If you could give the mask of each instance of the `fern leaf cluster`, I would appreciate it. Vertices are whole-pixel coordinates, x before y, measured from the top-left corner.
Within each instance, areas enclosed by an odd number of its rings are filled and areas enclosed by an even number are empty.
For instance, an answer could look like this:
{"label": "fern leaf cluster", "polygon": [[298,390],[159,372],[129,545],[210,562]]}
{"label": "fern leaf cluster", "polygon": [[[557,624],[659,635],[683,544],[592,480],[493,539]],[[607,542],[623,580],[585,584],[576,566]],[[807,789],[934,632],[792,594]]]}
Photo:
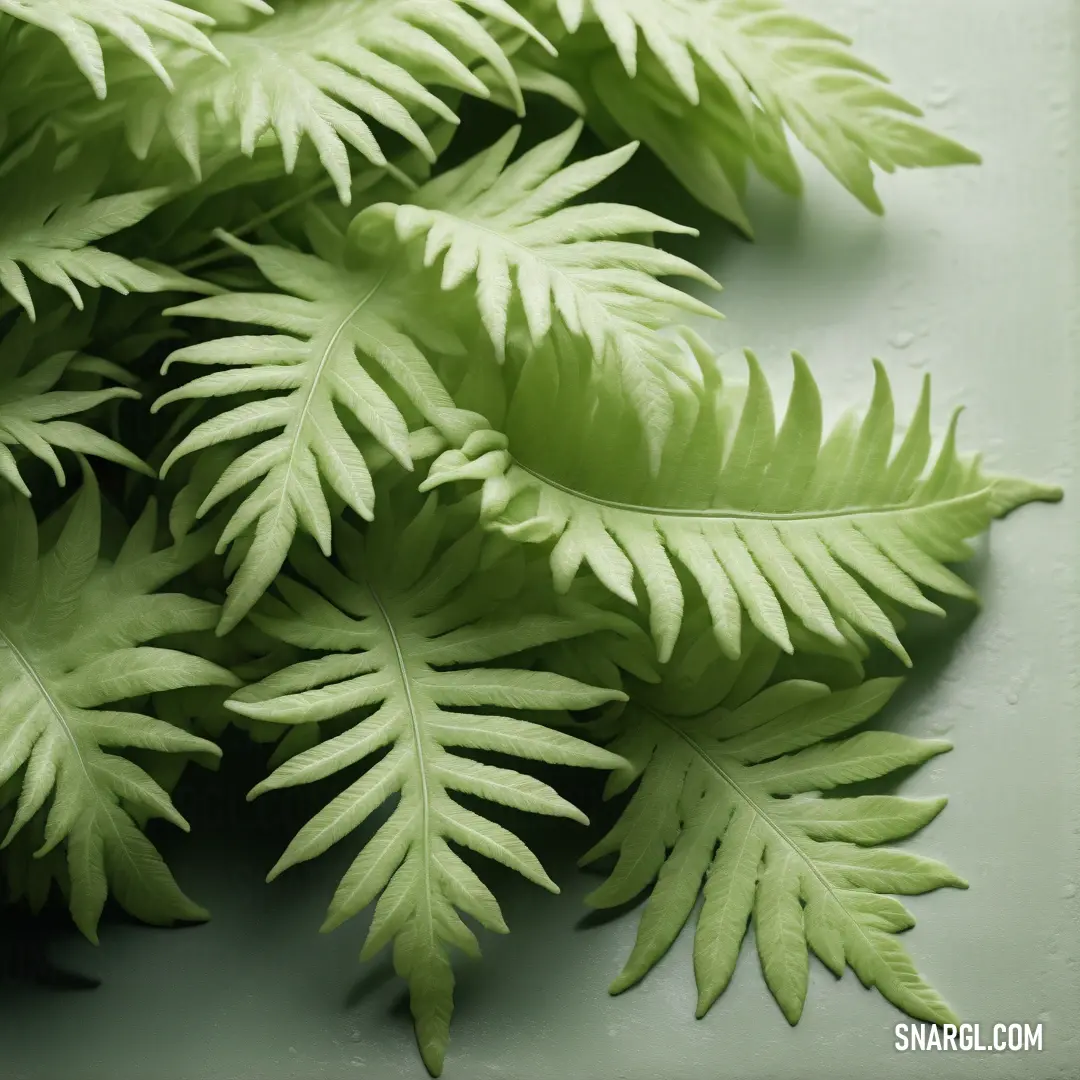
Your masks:
{"label": "fern leaf cluster", "polygon": [[[945,801],[842,791],[924,762],[949,747],[889,732],[890,664],[911,665],[904,615],[977,599],[956,568],[995,519],[1059,489],[993,473],[960,449],[956,418],[934,431],[928,382],[911,418],[897,417],[888,374],[875,362],[872,399],[831,426],[809,363],[795,354],[793,387],[781,415],[759,360],[720,361],[702,337],[717,283],[684,253],[697,230],[606,194],[643,143],[700,202],[749,235],[743,196],[751,167],[792,195],[800,191],[789,131],[869,210],[881,212],[873,171],[975,162],[976,154],[922,126],[919,112],[835,32],[767,0],[0,0],[0,865],[11,899],[39,909],[62,892],[78,928],[93,941],[108,898],[156,925],[203,919],[148,837],[150,818],[188,828],[178,808],[191,761],[215,766],[229,725],[268,748],[267,773],[249,798],[324,781],[338,789],[293,838],[268,877],[345,844],[354,856],[329,904],[324,931],[373,910],[362,958],[388,947],[408,989],[422,1061],[438,1076],[450,1037],[456,951],[478,956],[483,933],[508,930],[477,855],[559,891],[505,814],[519,811],[589,823],[558,786],[567,766],[604,774],[620,812],[586,857],[612,862],[590,903],[615,907],[651,890],[615,993],[641,981],[691,920],[700,1013],[724,993],[750,925],[766,982],[791,1024],[803,1011],[811,952],[839,976],[846,967],[912,1017],[952,1022],[952,1009],[920,976],[898,937],[914,920],[896,897],[965,883],[941,862],[884,844],[907,839],[941,812]],[[537,95],[565,116],[555,137],[537,138],[528,116]]]}
{"label": "fern leaf cluster", "polygon": [[201,52],[220,57],[204,30],[214,20],[198,10],[167,0],[104,0],[93,4],[80,0],[1,0],[0,12],[55,35],[69,52],[72,59],[89,82],[98,98],[106,98],[105,53],[101,37],[123,45],[169,87],[174,85],[155,48],[154,39],[184,45]]}
{"label": "fern leaf cluster", "polygon": [[979,162],[979,156],[952,140],[932,133],[920,123],[921,110],[891,89],[885,76],[851,52],[849,38],[770,0],[536,0],[530,9],[559,42],[561,66],[607,126],[619,128],[650,146],[694,196],[747,232],[753,232],[743,205],[748,165],[791,194],[801,191],[801,179],[787,141],[788,130],[867,208],[879,214],[884,209],[875,189],[874,166],[886,171]]}

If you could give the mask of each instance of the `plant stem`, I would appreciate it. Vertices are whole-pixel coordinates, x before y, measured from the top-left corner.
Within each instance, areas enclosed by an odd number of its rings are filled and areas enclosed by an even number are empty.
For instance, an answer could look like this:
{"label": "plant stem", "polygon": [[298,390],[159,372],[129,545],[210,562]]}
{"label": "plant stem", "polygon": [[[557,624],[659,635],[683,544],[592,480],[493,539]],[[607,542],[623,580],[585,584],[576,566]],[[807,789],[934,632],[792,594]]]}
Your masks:
{"label": "plant stem", "polygon": [[[333,181],[328,178],[324,179],[250,220],[236,230],[232,230],[232,234],[237,237],[242,237],[250,233],[284,213],[333,187]],[[180,264],[177,269],[182,272],[187,273],[213,263],[233,253],[228,248],[222,247],[192,258]]]}

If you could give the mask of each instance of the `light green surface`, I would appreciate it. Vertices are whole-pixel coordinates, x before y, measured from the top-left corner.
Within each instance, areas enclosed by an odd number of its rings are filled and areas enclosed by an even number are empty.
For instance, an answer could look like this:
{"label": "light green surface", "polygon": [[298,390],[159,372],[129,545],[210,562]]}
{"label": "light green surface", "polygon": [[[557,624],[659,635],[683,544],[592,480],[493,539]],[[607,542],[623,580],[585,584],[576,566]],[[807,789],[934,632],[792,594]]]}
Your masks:
{"label": "light green surface", "polygon": [[[1077,572],[1080,496],[1074,489],[1078,406],[1077,144],[1080,10],[1072,0],[928,0],[798,0],[799,7],[854,35],[860,53],[894,75],[901,90],[929,105],[932,123],[984,153],[984,168],[901,175],[881,183],[889,217],[873,220],[811,164],[801,207],[763,189],[751,202],[759,242],[745,246],[702,217],[706,238],[694,253],[727,287],[718,302],[729,321],[708,331],[719,345],[755,347],[771,376],[786,383],[791,347],[808,356],[832,411],[868,398],[873,355],[890,368],[901,415],[913,405],[923,370],[934,372],[937,429],[957,403],[969,406],[961,427],[963,447],[985,449],[989,467],[1065,485],[1065,504],[1029,507],[998,526],[971,569],[986,603],[961,639],[945,638],[886,715],[885,724],[915,735],[949,736],[957,748],[902,784],[904,795],[949,794],[952,804],[913,844],[967,876],[972,888],[910,899],[919,924],[905,939],[920,968],[966,1021],[1044,1023],[1042,1054],[898,1054],[891,1029],[903,1017],[848,972],[839,984],[815,959],[803,1022],[791,1030],[766,991],[749,936],[732,986],[703,1021],[696,1021],[688,934],[639,988],[612,1000],[604,992],[634,941],[634,914],[582,927],[582,896],[596,881],[572,868],[588,837],[578,826],[555,826],[536,845],[565,893],[556,898],[492,875],[513,934],[484,938],[483,966],[463,965],[446,1080],[854,1080],[865,1076],[1076,1080],[1080,1073],[1080,726],[1077,702]],[[424,1076],[400,990],[383,960],[361,969],[356,961],[365,919],[322,938],[315,933],[349,849],[265,886],[260,881],[296,821],[275,819],[290,797],[282,796],[258,818],[264,830],[238,858],[242,808],[192,810],[202,839],[178,842],[169,855],[183,885],[216,914],[209,926],[172,932],[113,923],[104,927],[100,951],[73,937],[53,944],[55,963],[104,980],[95,991],[59,993],[6,983],[0,991],[0,1076],[7,1080],[372,1080]]]}

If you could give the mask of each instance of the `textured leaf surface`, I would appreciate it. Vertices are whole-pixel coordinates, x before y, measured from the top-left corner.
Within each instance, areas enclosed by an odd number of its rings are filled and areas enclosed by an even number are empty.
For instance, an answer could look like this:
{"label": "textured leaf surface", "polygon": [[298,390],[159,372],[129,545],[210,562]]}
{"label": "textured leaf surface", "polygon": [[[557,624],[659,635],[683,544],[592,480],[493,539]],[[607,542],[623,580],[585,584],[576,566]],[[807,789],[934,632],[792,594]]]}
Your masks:
{"label": "textured leaf surface", "polygon": [[916,765],[950,748],[948,743],[879,731],[848,734],[876,714],[894,693],[899,681],[875,678],[845,691],[802,679],[766,684],[776,648],[764,641],[766,664],[757,664],[752,649],[741,663],[718,658],[700,677],[708,682],[712,706],[696,713],[687,708],[684,665],[695,666],[693,642],[684,643],[659,686],[633,689],[611,748],[629,760],[629,767],[611,775],[608,795],[637,784],[620,819],[583,861],[616,851],[619,857],[611,876],[587,898],[594,907],[624,904],[651,884],[632,953],[611,989],[615,994],[642,979],[676,939],[703,893],[694,936],[694,965],[700,1017],[729,984],[750,919],[765,980],[790,1024],[798,1023],[806,997],[809,950],[839,977],[849,965],[861,980],[915,1018],[936,1023],[957,1023],[951,1008],[920,976],[895,935],[915,924],[909,912],[891,894],[912,895],[966,883],[941,863],[911,851],[878,846],[907,837],[931,821],[943,808],[945,799],[913,800],[885,794],[832,798],[820,794]]}
{"label": "textured leaf surface", "polygon": [[34,318],[35,308],[23,268],[45,283],[61,288],[79,310],[84,305],[78,285],[108,288],[120,293],[161,291],[176,286],[167,276],[116,254],[101,250],[92,243],[137,223],[164,201],[165,189],[152,189],[94,199],[98,168],[78,158],[71,165],[57,160],[54,141],[43,137],[34,153],[6,173],[0,173],[0,285]]}
{"label": "textured leaf surface", "polygon": [[[591,85],[604,109],[630,134],[648,143],[698,199],[748,229],[740,203],[745,159],[753,160],[764,174],[790,190],[798,190],[798,174],[784,140],[785,125],[869,210],[883,210],[874,187],[873,165],[889,173],[900,167],[923,167],[978,162],[978,156],[952,140],[933,133],[919,122],[922,111],[889,88],[886,77],[850,52],[850,39],[771,0],[547,0],[532,6],[539,11],[557,9],[565,26],[584,40],[577,53],[572,38],[566,51],[570,62],[587,69],[592,54]],[[613,55],[607,58],[589,46],[594,28],[603,34]]]}
{"label": "textured leaf surface", "polygon": [[[790,195],[802,184],[788,138],[792,133],[873,211],[876,171],[975,160],[967,150],[935,135],[838,34],[762,0],[0,0],[0,868],[9,897],[39,911],[58,886],[90,938],[108,894],[153,924],[201,917],[151,844],[158,816],[186,828],[172,800],[191,762],[214,766],[216,740],[231,723],[269,755],[257,795],[304,784],[316,803],[270,876],[356,835],[324,928],[365,917],[365,958],[388,946],[408,988],[423,1060],[438,1073],[450,1033],[458,950],[476,956],[481,930],[506,931],[490,858],[552,890],[517,812],[581,820],[560,764],[613,771],[625,814],[595,851],[617,857],[593,901],[602,907],[650,892],[636,946],[614,990],[641,979],[697,910],[696,972],[702,1012],[723,992],[751,919],[766,981],[790,1021],[801,1015],[812,951],[838,974],[846,967],[918,1018],[953,1018],[898,944],[912,917],[892,896],[963,883],[937,862],[881,846],[910,836],[942,806],[844,787],[924,760],[945,746],[857,729],[893,692],[875,638],[905,660],[904,610],[940,611],[941,594],[973,595],[949,568],[993,518],[1058,490],[990,474],[957,453],[954,424],[934,449],[927,396],[905,427],[880,369],[870,407],[827,430],[818,391],[801,359],[783,418],[755,360],[746,386],[725,379],[693,330],[710,278],[681,257],[689,235],[663,186],[638,193],[650,210],[602,199],[635,179],[620,170],[643,142],[698,200],[749,232],[743,201],[752,168]],[[173,546],[157,551],[153,510],[137,519],[147,480],[107,466],[102,507],[92,486],[58,511],[70,451],[157,472]],[[537,132],[481,135],[528,101]],[[565,106],[610,154],[577,145],[580,124],[550,139]],[[177,308],[131,293],[167,291],[206,298]],[[156,421],[130,400],[139,389],[158,404]]]}
{"label": "textured leaf surface", "polygon": [[523,323],[532,346],[544,342],[558,318],[594,361],[599,376],[611,366],[643,423],[657,454],[673,421],[671,386],[682,366],[679,346],[656,332],[689,315],[715,317],[715,310],[658,279],[677,275],[715,286],[711,278],[688,261],[626,237],[697,232],[630,205],[603,203],[566,205],[608,178],[634,154],[633,145],[596,158],[565,165],[582,129],[578,124],[506,165],[520,136],[515,128],[490,149],[426,184],[407,205],[378,204],[360,213],[350,229],[350,239],[361,248],[384,251],[388,228],[404,244],[416,243],[426,267],[442,263],[441,287],[449,291],[474,280],[477,311],[500,359],[504,359],[512,318]]}
{"label": "textured leaf surface", "polygon": [[267,18],[244,31],[213,34],[212,44],[226,63],[193,52],[180,58],[175,68],[175,93],[149,93],[129,102],[129,129],[135,149],[144,151],[158,130],[164,127],[198,175],[204,142],[219,132],[250,156],[263,135],[270,134],[281,147],[286,172],[293,172],[302,140],[309,138],[345,204],[350,200],[349,146],[375,165],[389,164],[371,122],[406,140],[434,161],[435,152],[419,121],[426,112],[456,124],[456,115],[431,88],[438,86],[486,98],[490,91],[471,69],[482,60],[501,77],[521,110],[520,90],[511,65],[479,16],[537,34],[505,0],[306,0],[283,0]]}
{"label": "textured leaf surface", "polygon": [[65,846],[70,884],[70,906],[75,923],[92,941],[108,891],[133,915],[154,925],[205,917],[205,912],[181,892],[161,857],[133,820],[133,814],[163,818],[187,829],[166,792],[145,771],[118,752],[132,747],[166,753],[220,753],[214,744],[150,716],[116,708],[115,702],[177,687],[236,683],[230,673],[196,656],[145,644],[166,635],[209,627],[217,616],[213,605],[187,596],[155,592],[207,553],[202,537],[163,551],[153,551],[156,512],[152,503],[135,526],[114,562],[99,555],[100,508],[96,484],[87,468],[83,485],[53,546],[39,553],[37,527],[28,502],[9,489],[0,490],[0,513],[5,524],[5,541],[0,556],[0,786],[11,781],[18,787],[17,808],[3,843],[6,847],[39,812],[46,814],[40,856]]}
{"label": "textured leaf surface", "polygon": [[[43,356],[37,355],[35,327],[24,314],[8,334],[0,339],[0,477],[28,498],[30,492],[20,472],[14,451],[20,450],[39,458],[49,465],[60,485],[65,484],[65,472],[56,450],[66,449],[103,458],[152,475],[152,471],[125,447],[90,427],[68,418],[113,400],[141,396],[125,385],[97,390],[59,390],[55,388],[75,359],[74,352],[65,351]],[[56,323],[63,314],[59,312],[49,321]],[[102,366],[106,373],[113,374],[107,365]]]}
{"label": "textured leaf surface", "polygon": [[[975,600],[972,588],[944,565],[969,557],[968,540],[984,530],[996,516],[1034,499],[1058,499],[1060,489],[985,475],[978,458],[964,459],[955,449],[956,414],[938,451],[932,455],[928,380],[907,431],[898,439],[890,383],[878,363],[872,402],[861,418],[850,412],[823,439],[821,398],[806,362],[795,356],[795,382],[783,421],[777,430],[771,392],[756,359],[747,353],[750,381],[741,408],[734,407],[710,356],[699,351],[705,382],[698,392],[677,397],[678,412],[658,473],[650,474],[646,439],[620,402],[590,394],[572,372],[544,357],[532,357],[513,393],[503,433],[481,432],[437,459],[425,484],[429,487],[456,480],[482,480],[484,513],[492,527],[525,542],[552,542],[551,563],[557,589],[565,589],[585,565],[615,594],[634,604],[643,588],[662,661],[670,655],[679,631],[685,600],[677,566],[696,579],[712,615],[714,634],[728,656],[738,657],[743,611],[761,632],[790,652],[792,623],[837,644],[876,637],[907,662],[907,655],[877,598],[940,615],[941,608],[922,589]],[[588,442],[548,437],[549,416],[567,431],[589,432]]]}
{"label": "textured leaf surface", "polygon": [[316,537],[326,555],[331,551],[331,513],[320,478],[363,519],[373,517],[374,493],[369,465],[339,416],[339,408],[405,467],[412,468],[409,425],[402,410],[408,407],[451,440],[459,443],[477,423],[455,407],[418,342],[461,348],[447,330],[408,306],[406,299],[415,288],[407,277],[376,261],[352,271],[316,256],[270,246],[254,246],[233,242],[282,293],[240,293],[207,298],[172,310],[176,314],[266,326],[282,331],[271,335],[244,335],[200,343],[174,352],[165,364],[223,365],[227,369],[195,379],[157,400],[155,410],[176,401],[245,394],[248,400],[201,423],[175,446],[162,467],[165,474],[177,460],[224,442],[258,436],[256,444],[228,463],[198,510],[199,517],[235,493],[245,492],[221,536],[221,550],[249,531],[253,534],[229,589],[220,629],[223,633],[239,621],[273,580],[299,527]]}
{"label": "textured leaf surface", "polygon": [[480,762],[458,752],[464,749],[568,765],[612,769],[620,759],[569,735],[515,717],[502,710],[583,709],[623,697],[552,673],[483,664],[546,642],[575,637],[590,629],[585,621],[498,603],[502,583],[498,566],[476,575],[481,533],[474,527],[455,539],[447,534],[448,516],[431,495],[414,518],[399,520],[386,508],[363,537],[343,526],[336,545],[345,575],[303,543],[291,559],[307,584],[284,575],[251,617],[263,631],[317,655],[238,693],[228,706],[255,720],[305,725],[343,718],[341,732],[292,757],[250,794],[321,780],[384,750],[388,752],[306,824],[269,875],[317,856],[357,828],[388,799],[398,794],[397,805],[348,870],[331,903],[324,929],[338,926],[379,898],[362,956],[367,958],[392,941],[395,969],[408,983],[420,1049],[432,1074],[441,1072],[452,1008],[451,946],[475,956],[479,945],[457,911],[465,912],[490,931],[507,931],[496,900],[450,844],[501,862],[551,891],[558,890],[535,857],[513,833],[456,801],[457,792],[528,812],[585,820],[582,814],[546,784],[512,768]]}
{"label": "textured leaf surface", "polygon": [[[53,33],[61,40],[99,98],[105,98],[107,91],[101,32],[119,42],[149,67],[166,87],[172,88],[172,81],[155,48],[154,37],[187,46],[217,59],[222,59],[204,31],[215,21],[201,12],[172,0],[0,0],[0,12]],[[260,0],[240,0],[252,7],[265,8]]]}

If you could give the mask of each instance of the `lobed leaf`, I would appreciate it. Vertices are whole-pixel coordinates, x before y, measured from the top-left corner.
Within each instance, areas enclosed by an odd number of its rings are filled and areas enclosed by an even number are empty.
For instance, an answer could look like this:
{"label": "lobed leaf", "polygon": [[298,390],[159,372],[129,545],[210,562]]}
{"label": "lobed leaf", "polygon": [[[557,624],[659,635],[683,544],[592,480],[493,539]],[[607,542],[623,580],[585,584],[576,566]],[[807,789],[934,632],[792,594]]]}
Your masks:
{"label": "lobed leaf", "polygon": [[[54,389],[66,372],[78,366],[81,358],[93,370],[112,378],[125,374],[67,350],[39,357],[38,338],[28,317],[24,313],[0,342],[0,477],[22,494],[29,497],[30,491],[20,471],[14,450],[21,450],[45,462],[52,470],[59,485],[66,484],[65,471],[56,450],[65,449],[113,461],[140,472],[154,474],[141,460],[120,444],[86,425],[65,418],[89,411],[108,401],[140,398],[138,392],[124,385],[97,390],[75,391]],[[59,322],[62,310],[47,321],[54,325]]]}
{"label": "lobed leaf", "polygon": [[353,245],[375,254],[390,250],[394,241],[421,249],[425,268],[441,264],[441,288],[451,291],[474,279],[476,312],[500,359],[504,361],[512,315],[524,323],[532,347],[547,339],[557,318],[590,356],[600,379],[612,367],[647,431],[655,462],[675,416],[671,395],[684,366],[678,344],[656,332],[686,315],[716,316],[714,309],[658,279],[678,275],[720,288],[709,276],[689,262],[654,247],[623,238],[663,232],[697,235],[695,231],[633,206],[605,203],[566,205],[608,178],[632,156],[635,146],[565,166],[582,128],[580,123],[507,164],[521,132],[516,127],[492,147],[422,187],[406,205],[377,204],[359,214],[348,231]]}
{"label": "lobed leaf", "polygon": [[[104,32],[127,49],[151,69],[166,87],[173,89],[173,82],[155,49],[154,38],[187,46],[220,62],[224,59],[202,28],[213,26],[213,19],[196,9],[171,0],[0,0],[0,12],[56,35],[64,45],[100,100],[107,95],[104,54],[99,34]],[[269,10],[262,0],[240,0],[256,10]]]}
{"label": "lobed leaf", "polygon": [[62,289],[77,309],[84,307],[79,285],[107,288],[124,295],[130,292],[157,292],[196,284],[189,279],[176,280],[172,276],[94,246],[94,242],[138,223],[166,199],[167,189],[156,188],[93,199],[100,177],[98,168],[77,157],[71,163],[59,160],[54,139],[41,138],[35,150],[7,172],[0,172],[0,203],[5,208],[0,224],[0,287],[14,298],[34,320],[37,312],[22,268],[49,285]]}
{"label": "lobed leaf", "polygon": [[[199,343],[173,352],[164,364],[224,365],[227,369],[195,379],[158,398],[154,412],[173,402],[238,395],[261,395],[203,421],[174,447],[161,468],[164,476],[179,459],[229,441],[256,437],[254,444],[226,465],[196,511],[197,518],[235,495],[218,548],[222,551],[247,533],[250,538],[228,592],[219,629],[222,634],[237,624],[274,580],[299,529],[315,537],[326,555],[331,552],[332,516],[321,479],[365,521],[374,515],[374,490],[369,463],[338,415],[347,414],[397,463],[412,468],[410,429],[403,410],[410,407],[451,441],[461,441],[478,422],[457,409],[426,357],[420,334],[446,344],[446,332],[423,320],[409,318],[401,295],[416,288],[409,279],[374,260],[355,271],[281,247],[253,246],[231,240],[282,293],[238,293],[206,298],[169,311],[173,314],[267,326],[283,332],[270,335],[244,335]],[[388,379],[400,393],[392,394],[382,387]]]}
{"label": "lobed leaf", "polygon": [[913,800],[887,794],[828,799],[819,793],[919,764],[951,747],[941,740],[921,740],[885,731],[848,734],[881,710],[898,686],[898,679],[872,679],[844,691],[813,683],[781,682],[764,689],[777,651],[766,642],[766,661],[748,685],[739,678],[754,662],[715,660],[710,674],[712,704],[689,715],[679,674],[691,651],[685,641],[659,686],[633,689],[617,734],[608,745],[630,763],[609,785],[609,794],[636,784],[620,819],[581,861],[617,851],[619,859],[607,880],[586,899],[595,908],[626,903],[651,884],[633,951],[610,990],[616,994],[640,981],[672,945],[703,895],[694,935],[694,969],[701,1017],[730,983],[750,920],[765,980],[789,1023],[798,1023],[805,1002],[810,950],[838,977],[850,965],[861,981],[914,1017],[934,1023],[957,1023],[951,1008],[918,974],[894,935],[915,923],[905,907],[887,893],[910,895],[967,884],[939,861],[877,845],[909,836],[932,820],[944,807],[945,799]]}
{"label": "lobed leaf", "polygon": [[198,177],[205,145],[221,134],[249,157],[265,135],[280,145],[286,173],[293,172],[302,141],[309,138],[344,205],[351,199],[349,147],[376,166],[391,168],[372,123],[402,138],[433,161],[436,153],[421,124],[426,113],[456,125],[458,117],[434,90],[438,86],[484,98],[490,93],[472,69],[482,61],[498,74],[521,110],[521,93],[513,69],[484,20],[521,29],[546,45],[536,30],[505,0],[333,0],[283,0],[267,18],[241,31],[215,33],[211,40],[216,57],[192,53],[180,56],[174,66],[175,91],[146,92],[128,99],[128,130],[133,149],[144,155],[158,131],[165,130]]}
{"label": "lobed leaf", "polygon": [[205,911],[186,897],[132,815],[163,818],[188,829],[163,788],[142,767],[112,751],[135,748],[171,753],[221,755],[214,743],[139,712],[102,708],[121,700],[179,687],[236,684],[231,673],[198,657],[145,643],[165,636],[208,627],[216,615],[212,604],[154,591],[206,555],[205,537],[195,537],[174,548],[154,552],[155,506],[149,504],[115,561],[104,561],[99,552],[100,502],[93,474],[84,466],[84,482],[52,547],[39,553],[37,528],[29,502],[9,489],[0,490],[0,506],[9,540],[0,555],[0,784],[12,783],[18,798],[2,846],[8,846],[32,820],[44,818],[37,858],[62,848],[65,852],[70,906],[76,925],[93,942],[108,891],[133,915],[153,925],[206,918]]}
{"label": "lobed leaf", "polygon": [[[1059,488],[986,475],[977,458],[963,459],[956,449],[956,414],[936,454],[932,453],[928,379],[914,416],[899,442],[890,385],[883,366],[876,362],[874,397],[861,419],[849,412],[827,436],[823,431],[820,394],[805,360],[795,355],[795,382],[782,424],[776,426],[772,396],[757,360],[748,352],[749,386],[737,411],[711,356],[698,349],[705,381],[699,390],[676,397],[676,419],[657,472],[650,471],[647,437],[623,403],[595,397],[558,357],[531,357],[513,391],[505,425],[506,434],[479,431],[435,460],[424,488],[461,480],[481,482],[483,514],[490,527],[525,543],[549,543],[555,588],[563,592],[586,565],[613,594],[634,605],[645,598],[661,662],[671,656],[686,605],[679,567],[697,582],[711,614],[713,633],[728,657],[739,657],[743,612],[764,635],[791,653],[793,626],[842,646],[864,647],[863,635],[876,639],[910,663],[881,600],[936,614],[944,612],[922,589],[975,601],[974,589],[944,565],[969,557],[968,541],[1005,512],[1032,500],[1059,500]],[[589,431],[589,441],[548,439],[543,432],[550,415],[571,431]]]}
{"label": "lobed leaf", "polygon": [[611,769],[621,759],[564,732],[508,715],[487,713],[487,708],[542,710],[589,708],[624,696],[554,674],[485,664],[546,642],[576,638],[591,629],[589,621],[530,609],[519,601],[510,620],[493,581],[507,571],[488,567],[483,587],[477,581],[480,535],[474,527],[455,538],[447,529],[448,516],[431,495],[416,512],[391,502],[362,535],[340,524],[336,549],[345,572],[338,571],[308,544],[298,544],[290,561],[304,580],[284,575],[251,615],[256,625],[279,640],[317,650],[319,657],[294,665],[234,695],[227,706],[244,717],[275,723],[307,725],[336,718],[346,722],[339,732],[288,759],[248,796],[327,778],[380,752],[387,752],[302,828],[271,872],[271,878],[297,863],[316,857],[354,830],[396,793],[398,803],[347,871],[334,897],[323,929],[333,929],[378,900],[362,957],[366,959],[392,941],[395,970],[408,982],[419,1047],[431,1073],[440,1074],[449,1032],[454,980],[450,962],[451,947],[476,956],[479,946],[458,910],[495,932],[507,931],[495,898],[450,845],[461,846],[509,866],[547,889],[558,891],[537,860],[515,835],[458,802],[455,792],[529,812],[585,820],[583,815],[546,784],[515,769],[478,761],[459,752],[473,750],[572,766]]}
{"label": "lobed leaf", "polygon": [[801,182],[784,133],[787,127],[868,210],[883,212],[875,187],[874,166],[883,170],[977,163],[980,156],[921,124],[922,111],[891,89],[885,76],[851,52],[849,38],[772,0],[538,0],[527,9],[544,25],[542,13],[558,19],[570,36],[558,44],[568,70],[581,75],[594,99],[589,112],[599,122],[612,122],[650,146],[695,197],[748,232],[752,230],[742,205],[747,161],[788,192],[797,193]]}

